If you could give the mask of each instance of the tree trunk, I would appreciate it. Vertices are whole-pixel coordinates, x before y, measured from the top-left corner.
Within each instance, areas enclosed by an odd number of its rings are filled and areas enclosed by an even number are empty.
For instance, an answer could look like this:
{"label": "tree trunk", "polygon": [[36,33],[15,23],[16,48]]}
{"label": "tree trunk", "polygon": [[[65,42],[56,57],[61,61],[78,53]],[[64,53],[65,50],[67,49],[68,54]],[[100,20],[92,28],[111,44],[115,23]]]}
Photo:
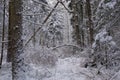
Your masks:
{"label": "tree trunk", "polygon": [[88,37],[90,45],[92,45],[93,41],[94,41],[93,34],[93,25],[92,21],[91,8],[90,0],[86,0],[86,13],[88,18],[87,25],[87,26],[89,30],[88,32],[89,36]]}
{"label": "tree trunk", "polygon": [[[35,48],[36,39],[35,30],[36,32],[35,23],[33,26],[33,33],[34,35],[33,40],[33,44]],[[34,16],[34,24],[36,21],[35,22],[36,17],[34,14]]]}
{"label": "tree trunk", "polygon": [[8,40],[9,38],[8,49],[8,61],[12,61],[12,80],[26,80],[25,77],[24,72],[24,68],[23,68],[24,66],[22,54],[23,54],[23,47],[22,32],[22,28],[23,30],[22,23],[22,13],[21,15],[22,7],[22,0],[11,0],[9,3],[9,17],[10,15],[9,20],[9,32],[8,37],[9,35]]}
{"label": "tree trunk", "polygon": [[4,42],[5,30],[5,8],[6,0],[4,0],[4,2],[2,3],[4,3],[3,16],[3,22],[2,35],[2,42],[1,53],[0,66],[1,69],[3,57],[4,49]]}
{"label": "tree trunk", "polygon": [[14,28],[13,30],[14,24],[14,12],[13,14],[14,10],[14,5],[13,7],[12,2],[9,2],[9,21],[8,34],[8,42],[9,40],[8,44],[8,48],[7,52],[8,50],[7,55],[7,62],[11,62],[12,61],[12,57],[13,51],[14,50],[12,44],[13,44],[13,40],[14,34],[13,36],[14,32],[13,33]]}
{"label": "tree trunk", "polygon": [[78,46],[79,45],[80,47],[81,42],[80,31],[79,26],[80,28],[79,23],[79,21],[77,9],[76,0],[71,0],[71,2],[69,6],[73,11],[73,15],[71,21],[71,23],[73,27],[73,36]]}

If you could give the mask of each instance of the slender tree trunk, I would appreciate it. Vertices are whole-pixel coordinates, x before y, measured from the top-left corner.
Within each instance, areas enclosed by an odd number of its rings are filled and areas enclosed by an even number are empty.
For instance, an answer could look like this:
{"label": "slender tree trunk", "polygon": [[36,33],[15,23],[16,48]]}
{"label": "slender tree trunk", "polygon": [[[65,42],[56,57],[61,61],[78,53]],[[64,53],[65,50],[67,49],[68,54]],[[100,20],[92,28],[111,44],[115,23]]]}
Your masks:
{"label": "slender tree trunk", "polygon": [[72,26],[73,24],[73,28],[74,32],[73,30],[74,39],[76,40],[77,45],[81,45],[81,41],[80,32],[79,26],[80,28],[79,23],[79,21],[77,9],[76,0],[71,0],[70,7],[73,11],[73,15],[71,21]]}
{"label": "slender tree trunk", "polygon": [[12,3],[13,2],[9,2],[9,21],[8,34],[8,39],[9,43],[8,41],[8,47],[7,58],[7,62],[11,62],[12,60],[12,55],[14,50],[12,45],[13,43],[13,39],[14,35],[12,34],[14,34],[13,30],[15,29],[13,29],[14,23],[14,12],[13,14],[14,10],[14,7]]}
{"label": "slender tree trunk", "polygon": [[[33,27],[33,33],[34,35],[33,40],[33,44],[35,48],[36,39],[35,30],[36,32],[35,23]],[[36,16],[34,14],[34,24],[36,21],[35,20]]]}
{"label": "slender tree trunk", "polygon": [[78,2],[77,5],[78,18],[79,18],[78,22],[79,22],[80,33],[81,41],[81,47],[84,47],[84,31],[83,27],[84,29],[83,24],[83,17],[84,19],[83,14],[83,0],[82,0]]}
{"label": "slender tree trunk", "polygon": [[4,3],[3,16],[3,25],[2,32],[3,30],[2,35],[2,42],[1,53],[0,66],[1,69],[3,57],[4,49],[4,42],[5,30],[5,8],[6,0],[4,0],[4,2],[2,3]]}
{"label": "slender tree trunk", "polygon": [[80,45],[81,45],[81,41],[80,32],[80,28],[78,19],[77,8],[76,4],[75,3],[73,4],[74,12],[73,17],[75,21],[73,24],[73,26],[75,29],[75,33],[77,41],[77,44]]}
{"label": "slender tree trunk", "polygon": [[90,0],[86,0],[86,12],[88,19],[87,26],[89,30],[88,34],[90,35],[88,37],[90,45],[92,45],[93,41],[94,41],[93,34],[93,25],[92,20],[91,7]]}

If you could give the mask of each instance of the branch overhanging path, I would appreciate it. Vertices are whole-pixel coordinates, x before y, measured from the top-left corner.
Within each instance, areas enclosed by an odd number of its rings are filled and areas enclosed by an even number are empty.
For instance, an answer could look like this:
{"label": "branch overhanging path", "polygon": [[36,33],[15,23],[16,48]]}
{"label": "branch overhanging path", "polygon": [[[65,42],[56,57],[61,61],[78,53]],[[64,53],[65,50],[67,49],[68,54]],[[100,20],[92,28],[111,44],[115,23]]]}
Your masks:
{"label": "branch overhanging path", "polygon": [[72,11],[68,11],[70,10],[66,8],[63,2],[59,1],[57,1],[57,2],[53,8],[48,15],[44,20],[42,23],[42,26],[41,24],[42,27],[39,27],[35,32],[30,38],[31,39],[27,39],[29,40],[25,43],[24,47],[28,46],[27,45],[32,39],[42,28],[43,26],[47,21],[54,11],[60,2],[62,4],[65,9],[69,12],[70,12]]}

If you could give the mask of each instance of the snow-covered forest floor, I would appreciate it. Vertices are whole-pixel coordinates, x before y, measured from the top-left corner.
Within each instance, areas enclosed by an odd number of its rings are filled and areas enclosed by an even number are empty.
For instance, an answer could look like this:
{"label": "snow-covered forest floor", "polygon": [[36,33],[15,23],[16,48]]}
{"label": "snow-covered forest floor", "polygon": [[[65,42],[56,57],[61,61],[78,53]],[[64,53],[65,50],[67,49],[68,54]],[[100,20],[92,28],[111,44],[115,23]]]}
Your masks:
{"label": "snow-covered forest floor", "polygon": [[[91,79],[93,75],[85,68],[81,67],[81,64],[84,59],[82,58],[68,57],[70,58],[58,59],[56,66],[52,68],[48,68],[44,67],[44,68],[40,66],[36,66],[32,64],[30,64],[30,66],[31,70],[27,73],[27,80],[89,80],[90,77]],[[3,69],[1,69],[0,74],[0,80],[12,80],[11,77],[11,68],[10,64],[3,64]]]}
{"label": "snow-covered forest floor", "polygon": [[[38,62],[40,60],[36,59],[38,58],[41,58],[39,57],[38,56],[38,51],[41,51],[39,50],[31,50],[33,49],[29,50],[27,54],[30,53],[33,53],[33,52],[30,51],[32,51],[34,51],[34,52],[34,56],[31,54],[30,56],[29,54],[26,58],[29,56],[30,58],[31,59],[26,59],[26,65],[27,63],[26,70],[26,80],[118,80],[120,79],[119,75],[120,75],[119,71],[118,73],[113,73],[112,71],[106,70],[103,68],[100,73],[98,73],[98,69],[97,68],[93,68],[89,67],[85,68],[84,66],[86,58],[84,57],[80,57],[80,55],[79,54],[81,54],[85,52],[86,51],[84,51],[78,54],[73,55],[74,54],[68,53],[71,55],[67,56],[67,53],[61,53],[64,51],[55,51],[57,52],[56,54],[54,50],[53,53],[57,55],[57,59],[51,59],[56,61],[52,61],[56,63],[54,64],[50,62],[52,60],[50,59],[47,58],[51,58],[49,55],[48,51],[46,49],[45,53],[48,55],[43,56],[44,57],[46,56],[47,60],[45,59],[43,60],[47,61],[48,60],[48,63],[49,64],[44,63],[46,64]],[[11,65],[10,63],[6,63],[4,62],[1,70],[0,71],[0,80],[12,80],[11,69]],[[37,54],[37,58],[35,57]],[[54,57],[52,57],[52,58],[56,58]],[[56,55],[51,55],[54,56]],[[32,58],[30,57],[32,56]],[[33,58],[35,58],[35,59],[33,59]]]}

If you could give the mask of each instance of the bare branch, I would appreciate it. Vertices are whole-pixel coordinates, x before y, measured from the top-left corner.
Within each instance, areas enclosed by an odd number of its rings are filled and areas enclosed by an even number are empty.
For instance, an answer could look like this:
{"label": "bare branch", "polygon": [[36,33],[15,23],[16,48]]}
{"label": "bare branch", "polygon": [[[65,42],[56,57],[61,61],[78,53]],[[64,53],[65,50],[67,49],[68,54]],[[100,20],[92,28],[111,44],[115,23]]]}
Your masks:
{"label": "bare branch", "polygon": [[74,12],[73,11],[68,9],[64,4],[63,2],[60,2],[66,10],[70,13]]}
{"label": "bare branch", "polygon": [[64,45],[60,45],[56,47],[53,47],[52,50],[56,50],[55,49],[67,46],[75,47],[79,49],[83,49],[82,48],[76,45],[70,44],[62,44]]}
{"label": "bare branch", "polygon": [[39,25],[39,26],[43,26],[44,25],[40,23],[36,23],[32,21],[25,19],[22,21],[26,21],[32,24]]}
{"label": "bare branch", "polygon": [[34,37],[38,32],[38,31],[42,30],[41,29],[46,22],[49,18],[57,6],[58,6],[59,2],[59,0],[54,7],[48,15],[43,22],[41,26],[43,26],[41,27],[39,27],[35,32],[26,43],[25,46],[27,46],[27,44],[33,39],[31,38],[35,38]]}
{"label": "bare branch", "polygon": [[50,6],[42,2],[39,2],[35,0],[31,0],[36,3],[41,4],[49,8],[52,8]]}

